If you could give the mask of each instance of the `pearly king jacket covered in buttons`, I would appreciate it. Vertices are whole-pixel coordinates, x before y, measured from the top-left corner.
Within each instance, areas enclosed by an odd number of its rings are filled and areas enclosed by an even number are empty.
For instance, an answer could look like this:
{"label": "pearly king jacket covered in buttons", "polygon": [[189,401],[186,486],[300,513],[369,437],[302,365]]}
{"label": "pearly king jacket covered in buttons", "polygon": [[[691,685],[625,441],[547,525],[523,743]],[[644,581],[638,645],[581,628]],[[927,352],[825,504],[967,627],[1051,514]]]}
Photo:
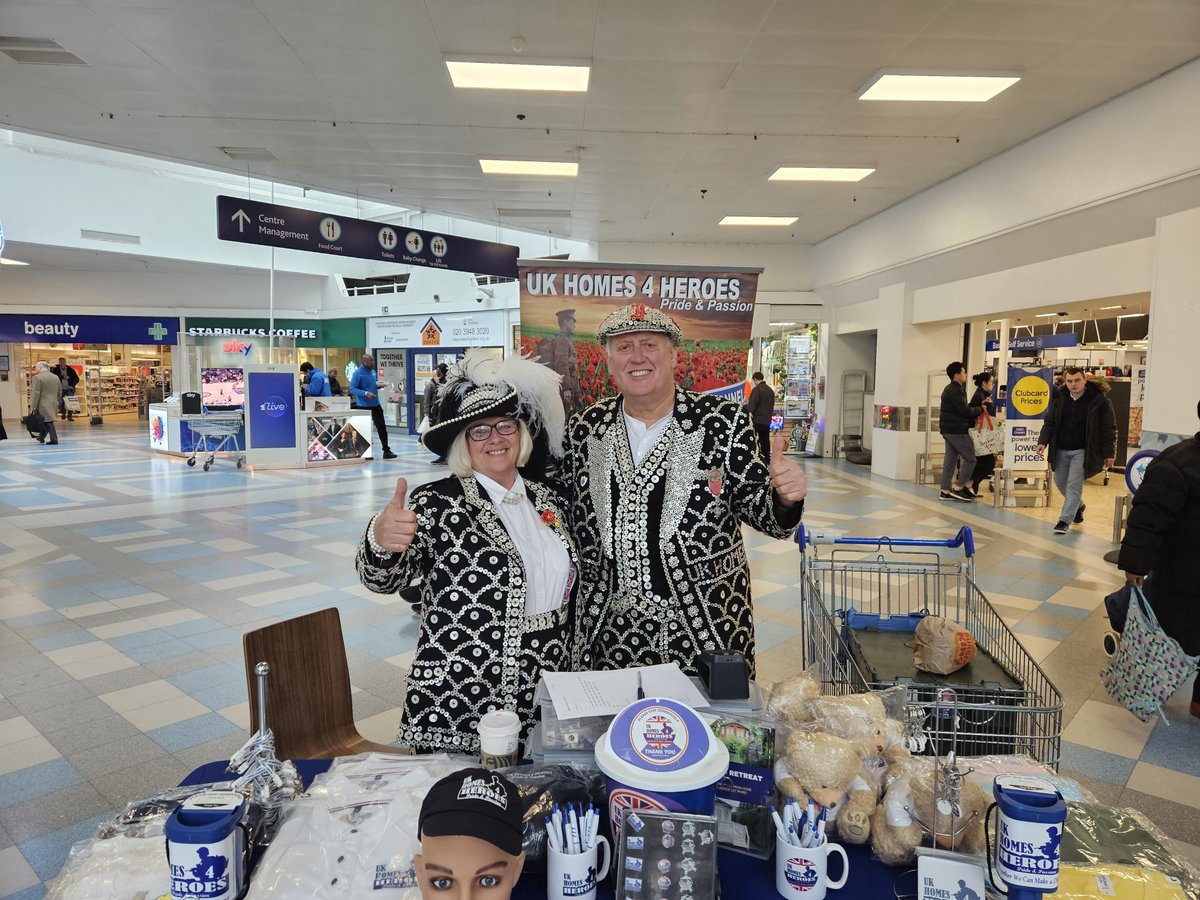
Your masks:
{"label": "pearly king jacket covered in buttons", "polygon": [[571,419],[565,443],[563,477],[571,504],[571,526],[582,555],[584,584],[591,585],[581,614],[583,634],[591,637],[585,665],[596,668],[622,668],[676,661],[686,673],[697,674],[696,658],[703,649],[743,653],[754,672],[754,635],[749,568],[740,529],[743,523],[776,538],[788,538],[802,517],[802,502],[789,509],[778,504],[747,413],[733,402],[676,388],[672,422],[639,467],[633,464],[620,396],[603,399]]}
{"label": "pearly king jacket covered in buttons", "polygon": [[[520,554],[476,479],[454,476],[415,488],[405,504],[416,512],[419,528],[407,553],[380,558],[370,549],[364,535],[355,561],[361,580],[372,592],[392,593],[421,578],[421,626],[415,657],[410,671],[398,740],[416,751],[478,752],[477,720],[491,709],[506,708],[518,712],[526,735],[534,723],[534,692],[542,671],[569,670],[579,654],[576,644],[577,576],[569,587],[570,594],[560,608],[530,617],[525,616],[525,574]],[[566,547],[577,573],[581,566],[560,505],[549,487],[528,479],[524,482],[534,507]]]}

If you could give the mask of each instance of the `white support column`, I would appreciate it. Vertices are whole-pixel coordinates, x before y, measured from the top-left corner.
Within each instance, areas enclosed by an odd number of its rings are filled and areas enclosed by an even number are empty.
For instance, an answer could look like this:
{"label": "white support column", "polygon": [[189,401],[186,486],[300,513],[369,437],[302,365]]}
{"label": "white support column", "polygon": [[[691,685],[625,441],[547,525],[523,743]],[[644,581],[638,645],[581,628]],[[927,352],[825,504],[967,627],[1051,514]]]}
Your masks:
{"label": "white support column", "polygon": [[1195,251],[1200,239],[1200,207],[1157,219],[1154,272],[1151,295],[1149,341],[1142,447],[1153,448],[1165,446],[1198,431],[1196,403],[1200,400],[1195,373],[1195,345],[1200,326],[1200,255]]}

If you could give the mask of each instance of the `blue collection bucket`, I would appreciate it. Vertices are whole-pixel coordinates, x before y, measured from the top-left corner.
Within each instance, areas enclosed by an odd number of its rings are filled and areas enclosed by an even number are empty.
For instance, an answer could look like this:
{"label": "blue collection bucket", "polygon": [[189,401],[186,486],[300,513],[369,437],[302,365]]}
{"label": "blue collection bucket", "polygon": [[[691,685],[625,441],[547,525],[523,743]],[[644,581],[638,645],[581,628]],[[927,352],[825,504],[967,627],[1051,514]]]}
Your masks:
{"label": "blue collection bucket", "polygon": [[248,804],[244,795],[233,791],[206,791],[189,798],[172,813],[166,824],[167,858],[171,876],[171,900],[236,900],[245,893],[249,845],[244,822]]}
{"label": "blue collection bucket", "polygon": [[690,707],[669,699],[647,698],[628,705],[614,720],[595,748],[596,761],[607,782],[609,815],[614,837],[618,837],[624,812],[641,810],[713,815],[717,786],[730,767],[728,749]]}

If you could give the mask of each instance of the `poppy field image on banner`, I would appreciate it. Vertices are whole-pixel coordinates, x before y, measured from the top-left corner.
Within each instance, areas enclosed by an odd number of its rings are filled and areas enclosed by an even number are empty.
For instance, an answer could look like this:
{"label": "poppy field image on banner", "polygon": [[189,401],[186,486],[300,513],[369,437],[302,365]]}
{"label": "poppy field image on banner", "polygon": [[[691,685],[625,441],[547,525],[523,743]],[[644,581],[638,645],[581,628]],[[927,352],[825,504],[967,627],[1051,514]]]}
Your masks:
{"label": "poppy field image on banner", "polygon": [[562,397],[567,416],[616,391],[608,371],[605,350],[596,340],[596,331],[607,314],[626,305],[641,304],[668,313],[684,334],[675,370],[675,383],[687,389],[741,399],[744,387],[759,269],[748,268],[728,269],[529,260],[520,262],[521,352],[562,374]]}

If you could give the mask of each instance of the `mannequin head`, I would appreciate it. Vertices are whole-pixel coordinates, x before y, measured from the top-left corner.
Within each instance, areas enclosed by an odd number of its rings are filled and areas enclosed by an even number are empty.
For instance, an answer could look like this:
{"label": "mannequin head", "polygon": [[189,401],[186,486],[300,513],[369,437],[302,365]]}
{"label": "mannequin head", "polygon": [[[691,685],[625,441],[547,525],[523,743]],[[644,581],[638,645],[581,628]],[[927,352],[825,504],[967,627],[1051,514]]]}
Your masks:
{"label": "mannequin head", "polygon": [[430,789],[422,805],[419,822],[422,852],[413,858],[423,900],[507,900],[520,876],[525,858],[522,848],[523,812],[520,796],[515,786],[500,774],[483,769],[465,769],[444,778]]}
{"label": "mannequin head", "polygon": [[423,900],[507,900],[520,876],[524,861],[524,852],[515,857],[481,839],[462,835],[433,837],[422,834],[422,852],[414,857],[414,864]]}

